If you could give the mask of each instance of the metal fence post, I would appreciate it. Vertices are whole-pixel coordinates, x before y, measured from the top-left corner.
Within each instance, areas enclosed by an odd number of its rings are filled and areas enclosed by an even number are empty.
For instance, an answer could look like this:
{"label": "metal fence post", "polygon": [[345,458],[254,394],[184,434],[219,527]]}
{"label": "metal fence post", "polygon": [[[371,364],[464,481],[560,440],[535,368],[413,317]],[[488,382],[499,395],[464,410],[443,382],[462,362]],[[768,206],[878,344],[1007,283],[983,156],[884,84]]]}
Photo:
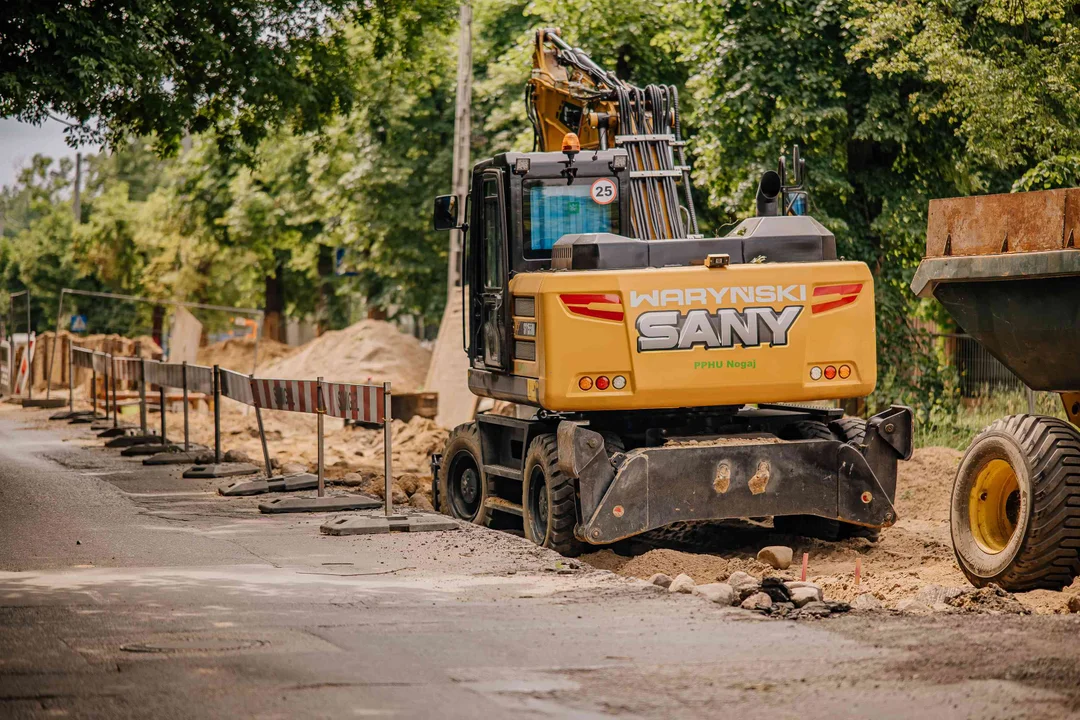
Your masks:
{"label": "metal fence post", "polygon": [[30,339],[31,316],[30,297],[29,288],[26,292],[27,304],[27,366],[28,370],[27,377],[27,399],[32,399],[33,371],[33,356],[30,351],[31,344]]}
{"label": "metal fence post", "polygon": [[[254,405],[257,422],[266,470],[266,475],[267,479],[273,478],[271,460],[268,452],[263,421],[261,414],[261,409],[256,401]],[[255,376],[251,375],[252,381]]]}
{"label": "metal fence post", "polygon": [[50,352],[47,373],[47,382],[46,399],[49,399],[51,395],[51,382],[52,372],[55,355],[55,342],[58,342],[60,337],[60,327],[63,308],[64,290],[61,289],[59,301],[56,329],[54,339],[54,345],[50,348]]}
{"label": "metal fence post", "polygon": [[183,401],[184,442],[184,452],[190,451],[189,442],[189,399],[187,369],[187,364],[186,360],[182,362],[182,379]]}
{"label": "metal fence post", "polygon": [[218,365],[213,365],[213,383],[214,423],[214,463],[219,465],[222,461],[221,456],[221,407],[220,369]]}
{"label": "metal fence post", "polygon": [[97,378],[96,371],[96,363],[93,362],[93,356],[91,360],[92,366],[92,382],[91,387],[92,409],[92,417],[94,420],[98,419],[97,413],[96,392],[96,382]]}
{"label": "metal fence post", "polygon": [[321,376],[317,378],[317,405],[316,409],[317,419],[317,479],[318,483],[317,490],[317,497],[324,497],[324,416],[325,410],[323,402],[323,379]]}
{"label": "metal fence post", "polygon": [[[115,357],[110,354],[109,357],[111,381],[112,393],[113,421],[113,428],[119,427],[118,426],[117,384],[115,361]],[[108,388],[106,388],[106,394],[108,394]]]}
{"label": "metal fence post", "polygon": [[146,358],[140,358],[140,423],[141,433],[145,435],[149,434],[148,429],[147,407],[146,388]]}
{"label": "metal fence post", "polygon": [[75,368],[74,363],[74,348],[73,344],[69,343],[69,366],[68,364],[69,372],[69,411],[74,414],[74,372]]}
{"label": "metal fence post", "polygon": [[392,485],[391,408],[391,382],[384,382],[383,386],[384,392],[384,462],[385,486],[384,508],[386,517],[391,517],[393,513],[392,508]]}
{"label": "metal fence post", "polygon": [[167,397],[166,392],[166,388],[163,384],[159,386],[159,410],[161,418],[161,442],[162,446],[167,444],[166,408]]}

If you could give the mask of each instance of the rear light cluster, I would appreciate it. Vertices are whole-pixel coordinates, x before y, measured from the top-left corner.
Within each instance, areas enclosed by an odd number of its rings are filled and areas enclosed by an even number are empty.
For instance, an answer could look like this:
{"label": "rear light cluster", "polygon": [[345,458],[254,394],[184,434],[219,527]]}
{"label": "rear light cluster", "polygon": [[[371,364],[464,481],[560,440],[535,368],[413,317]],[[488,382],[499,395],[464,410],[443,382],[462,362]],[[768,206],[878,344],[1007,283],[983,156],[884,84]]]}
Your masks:
{"label": "rear light cluster", "polygon": [[617,375],[610,379],[606,376],[602,375],[594,379],[588,376],[584,376],[579,379],[578,385],[580,390],[584,391],[588,391],[595,388],[602,391],[611,388],[617,390],[621,390],[626,387],[627,381],[625,377],[621,375]]}
{"label": "rear light cluster", "polygon": [[816,366],[812,367],[810,371],[810,378],[815,381],[823,379],[829,380],[833,380],[839,377],[841,379],[848,379],[851,375],[851,367],[845,364],[839,366],[829,365],[824,367]]}

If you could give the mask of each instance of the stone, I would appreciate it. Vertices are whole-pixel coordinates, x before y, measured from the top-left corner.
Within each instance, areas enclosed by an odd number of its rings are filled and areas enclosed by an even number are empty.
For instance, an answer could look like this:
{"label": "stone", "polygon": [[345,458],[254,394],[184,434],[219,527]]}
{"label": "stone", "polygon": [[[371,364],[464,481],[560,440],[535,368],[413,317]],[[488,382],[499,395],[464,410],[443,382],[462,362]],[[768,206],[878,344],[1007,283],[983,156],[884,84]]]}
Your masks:
{"label": "stone", "polygon": [[771,597],[765,593],[761,592],[757,592],[748,597],[741,602],[740,607],[749,610],[767,610],[771,608],[773,603]]}
{"label": "stone", "polygon": [[929,584],[920,589],[915,595],[915,599],[931,607],[939,603],[943,603],[962,594],[964,590],[960,588],[949,588],[936,584]]}
{"label": "stone", "polygon": [[672,578],[662,573],[656,573],[648,579],[648,583],[664,588],[669,588],[672,583]]}
{"label": "stone", "polygon": [[790,567],[793,556],[793,552],[792,548],[785,546],[769,546],[761,549],[757,555],[757,560],[776,569],[784,570]]}
{"label": "stone", "polygon": [[812,601],[803,606],[799,611],[799,617],[825,617],[832,613],[830,608],[826,603],[818,601]]}
{"label": "stone", "polygon": [[809,581],[787,581],[783,584],[791,591],[797,588],[810,587],[816,588],[820,590],[820,586],[813,582]]}
{"label": "stone", "polygon": [[761,582],[761,592],[768,594],[774,603],[785,602],[790,601],[790,593],[782,579],[774,577],[766,577]]}
{"label": "stone", "polygon": [[1080,596],[1076,595],[1068,597],[1067,603],[1067,607],[1070,613],[1080,613]]}
{"label": "stone", "polygon": [[881,609],[882,605],[876,596],[870,593],[864,593],[855,598],[852,604],[853,609],[860,611],[876,611]]}
{"label": "stone", "polygon": [[223,458],[224,462],[235,463],[246,463],[251,464],[254,462],[250,456],[242,451],[233,449],[224,453]]}
{"label": "stone", "polygon": [[712,602],[726,606],[733,605],[735,598],[735,593],[730,584],[717,582],[695,586],[692,591],[694,595],[700,596]]}
{"label": "stone", "polygon": [[362,475],[358,473],[351,472],[345,474],[342,478],[341,483],[347,486],[354,487],[360,486],[364,483],[364,479]]}
{"label": "stone", "polygon": [[299,463],[285,463],[281,468],[282,475],[290,475],[303,473],[307,473],[307,467]]}
{"label": "stone", "polygon": [[736,602],[741,602],[750,596],[760,591],[761,586],[759,581],[755,578],[747,573],[741,571],[737,571],[728,576],[727,583],[732,586],[736,594]]}
{"label": "stone", "polygon": [[414,508],[422,511],[431,512],[435,511],[433,506],[429,499],[423,494],[418,492],[409,497],[409,505]]}
{"label": "stone", "polygon": [[668,588],[669,592],[674,593],[681,593],[688,594],[692,592],[695,586],[694,580],[689,576],[685,574],[681,574],[672,580]]}
{"label": "stone", "polygon": [[824,600],[824,603],[831,613],[844,613],[849,612],[852,608],[850,604],[844,601]]}
{"label": "stone", "polygon": [[936,613],[946,613],[955,611],[957,609],[952,606],[944,602],[936,602],[931,606],[931,610]]}
{"label": "stone", "polygon": [[896,606],[896,610],[902,613],[912,615],[929,615],[933,612],[930,606],[914,597],[910,597],[900,601]]}
{"label": "stone", "polygon": [[813,587],[799,587],[790,591],[790,599],[796,608],[801,608],[811,602],[822,601],[823,597],[821,589]]}
{"label": "stone", "polygon": [[[399,477],[395,478],[393,482],[397,486],[408,495],[414,494],[421,485],[425,483],[425,479],[415,474],[404,474]],[[430,478],[426,478],[426,483],[430,486]]]}
{"label": "stone", "polygon": [[409,501],[409,497],[402,491],[398,487],[393,487],[391,495],[391,503],[397,505],[407,505]]}

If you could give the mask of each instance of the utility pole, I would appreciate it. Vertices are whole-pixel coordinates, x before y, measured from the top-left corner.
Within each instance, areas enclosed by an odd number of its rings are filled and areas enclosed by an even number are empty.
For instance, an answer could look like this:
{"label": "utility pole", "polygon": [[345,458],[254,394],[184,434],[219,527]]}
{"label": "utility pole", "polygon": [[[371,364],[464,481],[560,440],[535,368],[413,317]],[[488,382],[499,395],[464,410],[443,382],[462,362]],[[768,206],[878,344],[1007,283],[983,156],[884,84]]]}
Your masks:
{"label": "utility pole", "polygon": [[[471,118],[470,113],[473,72],[472,49],[472,11],[470,2],[463,2],[459,11],[459,44],[453,153],[452,192],[458,199],[459,217],[468,222],[464,215],[465,202],[469,189]],[[454,230],[450,235],[448,278],[448,303],[457,302],[458,290],[461,286],[460,263],[464,234]]]}
{"label": "utility pole", "polygon": [[76,156],[74,185],[73,202],[73,207],[74,221],[76,225],[81,224],[81,167],[82,163],[81,152],[77,152]]}

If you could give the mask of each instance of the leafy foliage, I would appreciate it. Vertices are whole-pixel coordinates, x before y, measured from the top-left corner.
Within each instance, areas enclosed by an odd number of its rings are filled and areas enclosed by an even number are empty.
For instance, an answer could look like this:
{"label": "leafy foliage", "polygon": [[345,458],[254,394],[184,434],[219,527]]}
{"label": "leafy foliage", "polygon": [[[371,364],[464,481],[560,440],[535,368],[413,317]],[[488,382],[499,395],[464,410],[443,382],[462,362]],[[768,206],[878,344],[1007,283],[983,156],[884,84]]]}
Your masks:
{"label": "leafy foliage", "polygon": [[160,150],[175,152],[185,134],[217,130],[219,139],[254,146],[270,126],[285,123],[301,133],[318,128],[339,112],[348,111],[357,98],[346,29],[353,24],[372,27],[380,49],[403,42],[410,47],[424,30],[444,19],[449,4],[443,0],[360,2],[353,0],[113,0],[83,3],[39,2],[35,0],[8,0],[0,17],[0,114],[37,123],[51,113],[67,116],[79,123],[71,138],[80,142],[103,138],[116,147],[130,135],[155,137]]}

